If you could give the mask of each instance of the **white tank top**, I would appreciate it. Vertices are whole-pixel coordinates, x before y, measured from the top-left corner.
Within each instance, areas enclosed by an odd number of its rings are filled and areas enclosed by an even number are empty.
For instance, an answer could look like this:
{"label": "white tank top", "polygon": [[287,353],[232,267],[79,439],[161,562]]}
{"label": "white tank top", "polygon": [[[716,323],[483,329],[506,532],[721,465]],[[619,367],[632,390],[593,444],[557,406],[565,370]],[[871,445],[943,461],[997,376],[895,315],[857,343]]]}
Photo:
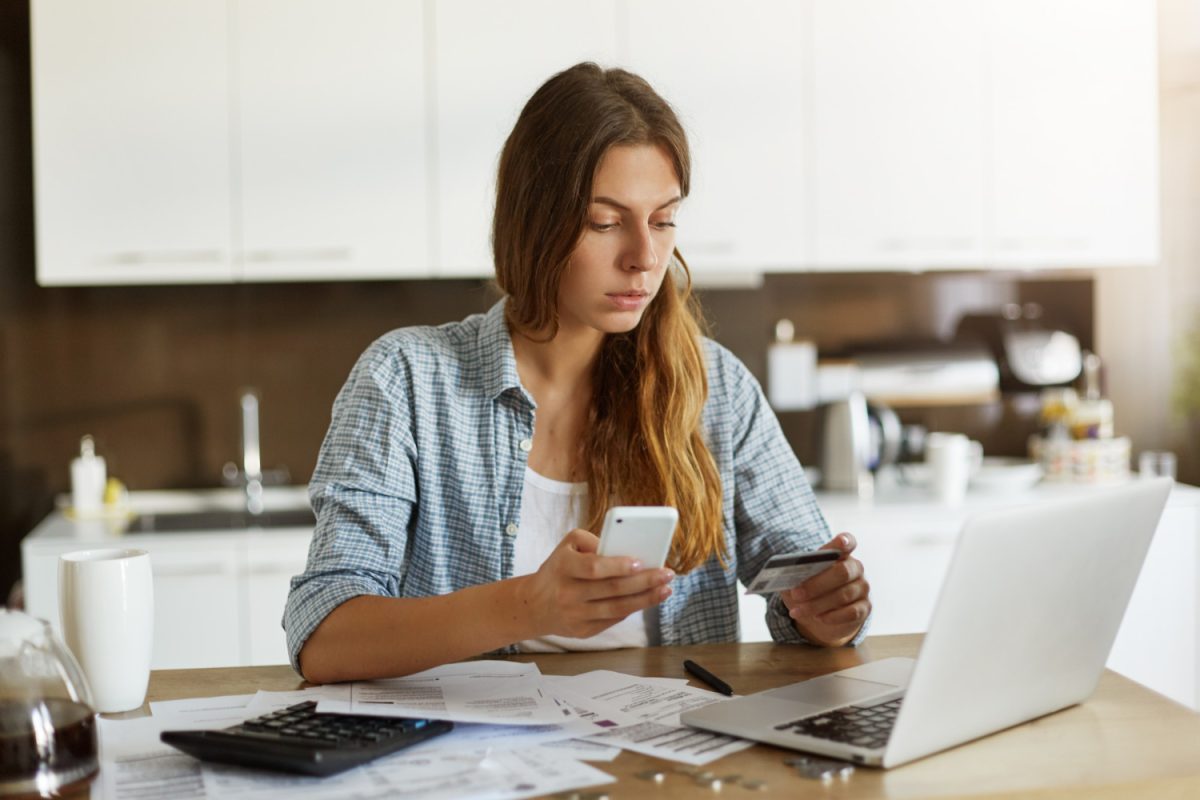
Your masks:
{"label": "white tank top", "polygon": [[[515,543],[513,576],[535,573],[568,531],[583,525],[587,511],[587,484],[562,482],[549,479],[526,467],[524,477],[519,528]],[[518,642],[521,652],[560,652],[578,650],[597,650],[648,646],[648,639],[643,612],[638,611],[599,634],[586,638],[550,636]]]}

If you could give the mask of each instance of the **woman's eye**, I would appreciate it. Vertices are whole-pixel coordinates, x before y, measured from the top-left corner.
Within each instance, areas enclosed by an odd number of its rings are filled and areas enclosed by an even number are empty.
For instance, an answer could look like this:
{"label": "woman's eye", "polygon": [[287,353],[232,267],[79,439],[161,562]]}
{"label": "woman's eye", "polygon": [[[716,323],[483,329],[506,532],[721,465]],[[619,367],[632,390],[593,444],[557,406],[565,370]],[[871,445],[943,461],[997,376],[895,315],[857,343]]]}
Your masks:
{"label": "woman's eye", "polygon": [[673,221],[663,221],[661,222],[653,223],[654,227],[658,228],[660,230],[665,230],[676,227],[676,223]]}
{"label": "woman's eye", "polygon": [[614,229],[618,225],[615,223],[600,223],[592,222],[591,225],[592,229],[599,232],[605,232]]}

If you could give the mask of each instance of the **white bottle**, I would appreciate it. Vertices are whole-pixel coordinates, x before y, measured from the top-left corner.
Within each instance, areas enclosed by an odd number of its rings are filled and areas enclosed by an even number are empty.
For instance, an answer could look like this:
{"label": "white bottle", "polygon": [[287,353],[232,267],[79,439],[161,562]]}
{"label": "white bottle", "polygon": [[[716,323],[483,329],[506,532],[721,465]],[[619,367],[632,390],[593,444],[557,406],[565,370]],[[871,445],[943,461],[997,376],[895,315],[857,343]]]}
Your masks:
{"label": "white bottle", "polygon": [[794,340],[794,325],[787,319],[778,321],[775,330],[775,340],[768,346],[767,361],[767,393],[770,404],[777,411],[813,409],[817,404],[817,351],[815,343],[810,340]]}
{"label": "white bottle", "polygon": [[105,458],[95,455],[95,446],[92,436],[86,435],[81,438],[80,456],[72,460],[70,467],[71,477],[72,505],[77,516],[96,514],[101,512],[107,476]]}

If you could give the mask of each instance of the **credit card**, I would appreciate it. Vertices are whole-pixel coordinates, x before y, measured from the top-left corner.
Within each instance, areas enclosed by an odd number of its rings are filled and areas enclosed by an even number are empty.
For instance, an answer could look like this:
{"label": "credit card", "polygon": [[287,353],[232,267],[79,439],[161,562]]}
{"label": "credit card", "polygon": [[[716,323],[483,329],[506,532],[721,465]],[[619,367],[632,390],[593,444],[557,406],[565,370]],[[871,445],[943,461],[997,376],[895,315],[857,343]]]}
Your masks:
{"label": "credit card", "polygon": [[747,589],[747,594],[768,594],[790,589],[825,570],[839,559],[839,552],[834,550],[820,550],[816,551],[784,554],[771,557],[760,570]]}

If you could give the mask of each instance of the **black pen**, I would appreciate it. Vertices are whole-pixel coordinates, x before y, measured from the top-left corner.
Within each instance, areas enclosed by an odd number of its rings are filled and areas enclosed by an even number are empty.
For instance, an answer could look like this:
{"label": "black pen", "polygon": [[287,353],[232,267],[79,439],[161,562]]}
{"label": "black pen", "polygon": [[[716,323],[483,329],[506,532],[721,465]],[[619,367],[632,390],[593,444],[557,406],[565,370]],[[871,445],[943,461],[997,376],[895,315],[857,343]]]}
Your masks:
{"label": "black pen", "polygon": [[707,670],[691,660],[685,660],[683,663],[685,671],[689,673],[718,692],[727,696],[732,696],[733,692],[732,688],[722,680],[711,673]]}

